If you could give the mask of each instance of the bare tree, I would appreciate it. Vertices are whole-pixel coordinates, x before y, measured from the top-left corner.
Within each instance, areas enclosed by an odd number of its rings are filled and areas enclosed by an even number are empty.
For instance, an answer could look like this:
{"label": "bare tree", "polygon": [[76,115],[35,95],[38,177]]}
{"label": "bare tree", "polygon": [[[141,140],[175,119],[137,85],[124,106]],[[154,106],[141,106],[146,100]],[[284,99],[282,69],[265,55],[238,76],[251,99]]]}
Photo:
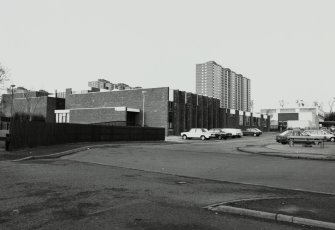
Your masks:
{"label": "bare tree", "polygon": [[7,73],[2,65],[0,63],[0,80],[2,83],[3,79],[7,78],[6,77],[6,73]]}
{"label": "bare tree", "polygon": [[254,100],[250,100],[249,107],[250,105],[250,111],[253,112],[254,106]]}
{"label": "bare tree", "polygon": [[[33,113],[35,112],[36,108],[39,103],[41,99],[41,97],[33,97],[33,92],[29,90],[25,90],[23,94],[27,104],[26,105],[26,112],[29,117],[29,121],[32,121]],[[33,104],[33,98],[36,98],[35,102]]]}
{"label": "bare tree", "polygon": [[334,106],[335,102],[335,97],[332,97],[328,103],[330,108],[330,113],[334,112],[333,111]]}
{"label": "bare tree", "polygon": [[4,86],[5,82],[9,80],[9,72],[7,68],[5,68],[0,62],[0,89],[3,90],[4,88]]}
{"label": "bare tree", "polygon": [[315,101],[313,101],[313,106],[318,108],[318,109],[323,111],[323,102]]}
{"label": "bare tree", "polygon": [[279,102],[280,107],[283,108],[285,104],[285,102],[282,98]]}

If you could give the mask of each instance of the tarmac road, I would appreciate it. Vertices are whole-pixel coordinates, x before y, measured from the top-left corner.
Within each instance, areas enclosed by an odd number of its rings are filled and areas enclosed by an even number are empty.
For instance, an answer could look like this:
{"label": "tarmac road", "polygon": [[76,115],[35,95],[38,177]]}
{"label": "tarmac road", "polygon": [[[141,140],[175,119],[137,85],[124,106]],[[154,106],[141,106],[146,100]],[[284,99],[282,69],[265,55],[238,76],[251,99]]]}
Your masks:
{"label": "tarmac road", "polygon": [[266,134],[259,137],[245,137],[220,141],[211,141],[189,140],[178,144],[160,145],[118,145],[113,148],[94,149],[63,157],[63,159],[129,168],[155,172],[225,181],[244,183],[271,186],[280,188],[304,190],[335,194],[335,181],[331,175],[335,175],[335,171],[334,162],[326,161],[291,159],[250,154],[240,152],[235,148],[250,145],[262,145],[274,143],[274,134]]}
{"label": "tarmac road", "polygon": [[65,160],[53,159],[55,160],[38,160],[19,162],[12,162],[4,161],[0,162],[0,230],[45,229],[80,230],[103,229],[160,230],[210,230],[233,229],[259,230],[263,229],[280,230],[311,229],[305,226],[298,226],[233,215],[212,212],[202,208],[207,205],[227,199],[232,200],[251,197],[282,197],[299,196],[299,193],[267,188],[227,183],[144,171]]}
{"label": "tarmac road", "polygon": [[[332,162],[297,160],[248,154],[236,151],[236,147],[250,145],[263,145],[273,140],[269,134],[259,138],[247,137],[222,141],[212,141],[204,142],[192,140],[179,144],[117,144],[111,148],[94,149],[67,156],[61,159],[24,161],[20,162],[0,161],[0,229],[141,229],[152,230],[161,229],[165,230],[172,229],[182,230],[195,229],[203,230],[208,229],[271,229],[275,230],[288,229],[315,229],[304,226],[299,226],[227,214],[210,212],[202,207],[218,202],[252,198],[286,197],[290,198],[312,196],[315,201],[321,195],[265,187],[224,182],[219,181],[247,182],[289,188],[303,188],[307,190],[313,190],[318,187],[321,191],[334,191]],[[319,163],[319,168],[313,172],[298,167],[316,167]]]}

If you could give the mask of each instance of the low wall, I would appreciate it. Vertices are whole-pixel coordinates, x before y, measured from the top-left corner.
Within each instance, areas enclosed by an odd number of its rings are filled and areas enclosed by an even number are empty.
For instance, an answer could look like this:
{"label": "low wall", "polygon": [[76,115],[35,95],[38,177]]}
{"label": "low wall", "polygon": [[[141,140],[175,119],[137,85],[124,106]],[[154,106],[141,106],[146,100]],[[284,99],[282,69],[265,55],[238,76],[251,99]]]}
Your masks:
{"label": "low wall", "polygon": [[165,140],[165,128],[143,127],[129,127],[98,125],[77,124],[61,123],[28,122],[14,121],[10,131],[9,150],[13,150],[22,148],[39,146],[81,142],[115,141],[140,141]]}

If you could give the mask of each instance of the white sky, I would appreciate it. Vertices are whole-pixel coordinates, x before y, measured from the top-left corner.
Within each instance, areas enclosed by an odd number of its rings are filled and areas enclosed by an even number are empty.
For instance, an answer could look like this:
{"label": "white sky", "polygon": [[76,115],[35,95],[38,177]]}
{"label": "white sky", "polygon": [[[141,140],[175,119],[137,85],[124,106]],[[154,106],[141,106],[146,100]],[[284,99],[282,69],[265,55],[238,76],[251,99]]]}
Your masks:
{"label": "white sky", "polygon": [[103,78],[115,83],[123,82],[132,86],[153,87],[168,86],[173,89],[195,92],[195,64],[212,60],[251,79],[252,98],[255,102],[255,110],[271,107],[278,107],[281,99],[291,103],[300,98],[308,103],[316,100],[324,102],[324,110],[329,111],[328,102],[335,94],[335,1],[317,0],[313,1],[303,0],[236,0],[232,1],[194,0],[122,0],[116,1],[88,0],[0,0],[0,63],[10,69],[13,84],[27,88],[64,91],[68,87],[78,90],[87,88],[87,81]]}

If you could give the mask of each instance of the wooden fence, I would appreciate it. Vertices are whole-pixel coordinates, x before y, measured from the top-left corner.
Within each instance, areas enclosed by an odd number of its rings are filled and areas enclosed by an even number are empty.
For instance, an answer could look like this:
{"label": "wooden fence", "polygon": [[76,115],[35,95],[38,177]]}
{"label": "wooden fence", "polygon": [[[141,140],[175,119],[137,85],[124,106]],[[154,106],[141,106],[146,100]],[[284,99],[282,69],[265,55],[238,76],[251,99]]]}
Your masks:
{"label": "wooden fence", "polygon": [[39,146],[81,142],[118,141],[142,141],[165,140],[165,128],[145,127],[110,126],[102,125],[92,125],[80,124],[58,123],[30,122],[14,121],[11,125],[9,141],[9,150],[13,150],[22,148]]}

